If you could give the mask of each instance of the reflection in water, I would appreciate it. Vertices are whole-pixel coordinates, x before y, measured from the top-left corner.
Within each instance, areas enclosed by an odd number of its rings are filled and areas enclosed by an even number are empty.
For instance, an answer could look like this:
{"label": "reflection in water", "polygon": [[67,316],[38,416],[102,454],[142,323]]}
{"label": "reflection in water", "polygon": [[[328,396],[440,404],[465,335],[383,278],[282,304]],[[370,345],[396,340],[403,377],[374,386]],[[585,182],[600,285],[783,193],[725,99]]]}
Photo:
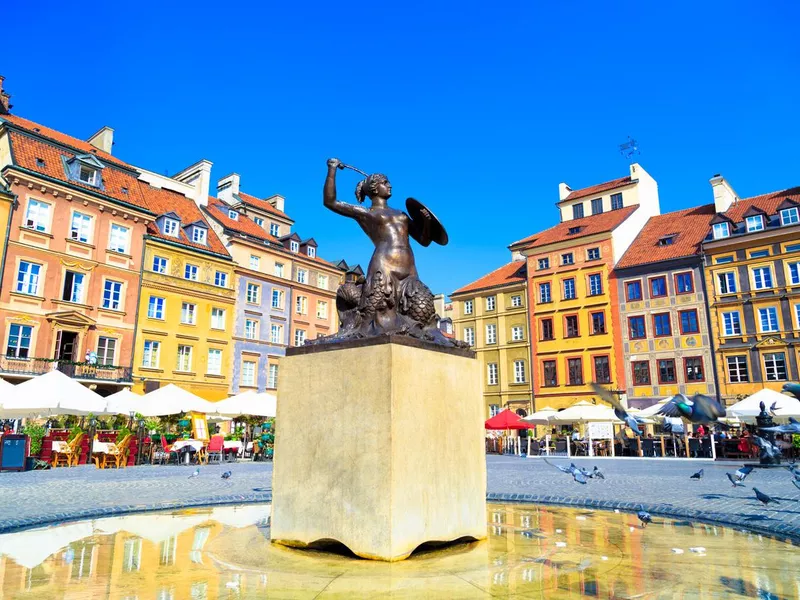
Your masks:
{"label": "reflection in water", "polygon": [[800,597],[800,576],[796,575],[799,556],[796,546],[740,530],[658,519],[644,531],[638,527],[636,515],[527,505],[489,505],[487,516],[487,541],[423,551],[400,563],[379,563],[317,552],[287,549],[269,544],[270,505],[247,505],[128,516],[82,522],[0,536],[0,598],[145,600],[192,600],[269,598],[357,597],[374,596],[450,598],[512,597],[527,598],[747,598],[784,599]]}

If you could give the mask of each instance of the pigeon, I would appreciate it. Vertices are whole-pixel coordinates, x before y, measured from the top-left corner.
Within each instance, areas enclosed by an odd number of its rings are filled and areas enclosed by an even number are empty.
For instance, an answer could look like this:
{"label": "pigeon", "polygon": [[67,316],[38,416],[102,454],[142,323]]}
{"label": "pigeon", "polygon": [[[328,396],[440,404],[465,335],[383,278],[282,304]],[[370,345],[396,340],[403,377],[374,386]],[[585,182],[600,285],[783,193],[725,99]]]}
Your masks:
{"label": "pigeon", "polygon": [[592,381],[591,386],[595,393],[599,395],[601,399],[611,405],[617,418],[625,422],[628,427],[638,436],[642,436],[642,431],[638,428],[639,422],[635,418],[628,413],[616,396]]}
{"label": "pigeon", "polygon": [[792,482],[799,490],[800,488],[800,480],[796,479],[793,479]]}
{"label": "pigeon", "polygon": [[716,400],[708,396],[700,394],[696,394],[690,399],[682,394],[677,394],[659,410],[657,414],[674,418],[681,417],[694,424],[702,424],[715,423],[723,427],[724,424],[718,422],[719,418],[725,417],[726,411],[724,407]]}
{"label": "pigeon", "polygon": [[731,473],[727,472],[726,471],[726,475],[729,481],[732,483],[733,487],[744,487],[744,485],[738,478],[734,477]]}
{"label": "pigeon", "polygon": [[766,506],[771,502],[778,504],[780,503],[773,498],[759,491],[757,488],[753,487],[754,493],[755,491],[756,498]]}
{"label": "pigeon", "polygon": [[704,469],[700,469],[699,471],[693,474],[690,478],[691,479],[695,479],[699,480],[703,477],[704,471]]}
{"label": "pigeon", "polygon": [[543,459],[545,463],[558,469],[564,473],[571,474],[575,482],[582,484],[586,484],[588,480],[587,476],[579,469],[573,464],[568,467],[557,465],[550,463],[547,459]]}
{"label": "pigeon", "polygon": [[737,482],[743,482],[748,475],[755,469],[751,466],[743,466],[742,468],[738,469],[735,473],[736,478]]}
{"label": "pigeon", "polygon": [[585,469],[576,466],[572,462],[570,466],[572,468],[573,472],[576,470],[580,471],[580,473],[585,476],[583,477],[589,478],[593,478],[594,476],[593,472],[590,472]]}
{"label": "pigeon", "polygon": [[593,476],[596,478],[601,479],[605,479],[603,473],[599,470],[597,466],[594,466],[593,472]]}
{"label": "pigeon", "polygon": [[556,465],[552,463],[550,463],[546,458],[544,459],[543,459],[545,463],[556,468],[562,472],[570,474],[572,473],[572,469],[570,465],[570,467],[565,467],[560,465]]}
{"label": "pigeon", "polygon": [[776,411],[778,407],[778,402],[774,401],[769,408],[768,411],[771,416],[776,416]]}
{"label": "pigeon", "polygon": [[188,478],[194,478],[199,477],[200,472],[199,468],[196,468]]}
{"label": "pigeon", "polygon": [[758,428],[762,431],[768,431],[770,432],[781,433],[800,434],[800,423],[794,417],[789,417],[789,424],[770,427]]}
{"label": "pigeon", "polygon": [[585,484],[588,482],[588,479],[584,473],[580,469],[576,469],[572,471],[573,479],[576,483]]}
{"label": "pigeon", "polygon": [[232,473],[231,471],[227,471],[222,474],[221,478],[226,480],[231,478]]}
{"label": "pigeon", "polygon": [[785,383],[782,389],[783,393],[792,395],[798,400],[800,400],[800,383]]}
{"label": "pigeon", "polygon": [[637,512],[637,516],[641,523],[641,527],[644,528],[648,524],[652,522],[652,517],[648,512],[644,511]]}
{"label": "pigeon", "polygon": [[782,455],[781,449],[773,444],[768,440],[759,436],[753,435],[751,438],[753,442],[761,451],[761,456],[766,458],[775,459],[780,459]]}

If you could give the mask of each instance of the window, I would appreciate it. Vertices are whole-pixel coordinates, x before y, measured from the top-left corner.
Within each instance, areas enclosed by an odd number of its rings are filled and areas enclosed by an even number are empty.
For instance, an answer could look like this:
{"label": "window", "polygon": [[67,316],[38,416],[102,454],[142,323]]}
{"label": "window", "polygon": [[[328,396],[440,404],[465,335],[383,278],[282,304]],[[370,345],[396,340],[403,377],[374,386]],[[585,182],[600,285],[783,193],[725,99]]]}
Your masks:
{"label": "window", "polygon": [[125,227],[112,223],[110,233],[109,250],[124,254],[128,252],[129,229]]}
{"label": "window", "polygon": [[142,361],[142,367],[149,368],[158,368],[160,357],[160,341],[145,340]]}
{"label": "window", "polygon": [[637,301],[642,299],[641,281],[631,281],[625,283],[626,301]]}
{"label": "window", "polygon": [[587,260],[590,261],[599,260],[601,257],[600,252],[600,248],[589,248],[587,251]]}
{"label": "window", "polygon": [[578,337],[579,333],[578,326],[578,319],[577,315],[571,315],[565,317],[565,337],[568,338],[574,337]]}
{"label": "window", "polygon": [[249,261],[249,265],[250,269],[257,270],[259,270],[260,266],[260,257],[255,255],[251,255]]}
{"label": "window", "polygon": [[107,309],[116,310],[120,310],[121,306],[121,301],[122,283],[110,280],[106,280],[104,284],[102,307]]}
{"label": "window", "polygon": [[657,277],[649,280],[650,288],[650,294],[651,298],[667,296],[666,281],[666,277]]}
{"label": "window", "polygon": [[70,271],[66,271],[64,281],[61,300],[73,303],[81,303],[83,300],[83,287],[85,276],[82,274]]}
{"label": "window", "polygon": [[593,358],[594,366],[595,382],[600,383],[611,383],[609,357],[607,356],[598,356]]}
{"label": "window", "polygon": [[164,320],[165,299],[161,297],[150,296],[148,306],[148,318]]}
{"label": "window", "polygon": [[296,296],[296,305],[295,312],[298,314],[307,314],[307,297],[303,296]]}
{"label": "window", "polygon": [[195,243],[205,245],[207,244],[207,229],[196,226],[192,228],[192,241]]}
{"label": "window", "polygon": [[20,261],[17,275],[16,292],[29,295],[38,295],[38,286],[41,267],[40,265],[24,261]]}
{"label": "window", "polygon": [[152,271],[158,273],[163,274],[167,274],[168,263],[167,259],[159,256],[154,256],[153,258]]}
{"label": "window", "polygon": [[182,304],[181,317],[181,323],[184,324],[195,325],[196,323],[197,310],[196,304],[183,302]]}
{"label": "window", "polygon": [[297,272],[297,282],[302,284],[306,284],[308,279],[308,271],[304,269],[298,269]]}
{"label": "window", "polygon": [[718,257],[714,259],[714,263],[717,264],[726,264],[731,263],[735,260],[733,256],[724,256],[722,257]]}
{"label": "window", "polygon": [[305,330],[300,329],[296,329],[294,337],[294,346],[302,346],[304,343],[306,338],[306,334]]}
{"label": "window", "polygon": [[574,264],[574,254],[572,253],[566,253],[561,255],[561,264],[564,265],[570,265]]}
{"label": "window", "polygon": [[464,314],[468,315],[473,313],[473,301],[471,300],[466,300],[468,301],[464,301]]}
{"label": "window", "polygon": [[228,212],[228,217],[234,221],[238,221],[238,219],[239,213],[233,209],[229,209]]}
{"label": "window", "polygon": [[29,357],[32,332],[33,327],[15,324],[11,324],[9,328],[9,334],[6,352],[7,357],[11,357],[23,359]]}
{"label": "window", "polygon": [[579,219],[584,217],[584,208],[582,203],[578,203],[578,204],[573,205],[573,219]]}
{"label": "window", "polygon": [[548,256],[543,258],[539,258],[537,262],[537,266],[538,270],[542,270],[549,269],[550,265],[549,264],[549,260]]}
{"label": "window", "polygon": [[582,226],[573,226],[568,229],[568,235],[574,235],[579,233],[583,228]]}
{"label": "window", "polygon": [[603,292],[602,280],[600,274],[593,274],[588,276],[589,286],[589,295],[592,296],[601,295]]}
{"label": "window", "polygon": [[252,361],[243,361],[242,366],[242,375],[241,379],[242,385],[250,387],[255,387],[256,383],[255,375],[256,371],[256,363]]}
{"label": "window", "polygon": [[318,274],[317,277],[317,287],[321,288],[322,289],[328,289],[328,275]]}
{"label": "window", "polygon": [[563,281],[563,297],[565,300],[572,299],[576,298],[575,287],[575,282],[574,278],[570,278]]}
{"label": "window", "polygon": [[272,309],[282,309],[284,305],[284,292],[277,289],[273,289],[272,291],[271,304]]}
{"label": "window", "polygon": [[797,224],[800,220],[800,216],[797,206],[792,208],[786,209],[780,211],[780,215],[781,225],[785,226],[788,225]]}
{"label": "window", "polygon": [[184,278],[188,280],[197,281],[198,279],[199,268],[195,265],[190,264],[186,263],[184,271]]}
{"label": "window", "polygon": [[800,262],[795,262],[793,263],[788,263],[789,279],[789,284],[795,286],[800,284]]}
{"label": "window", "polygon": [[226,310],[219,308],[212,308],[211,313],[211,328],[221,330],[225,330],[225,324]]}
{"label": "window", "polygon": [[723,330],[723,335],[728,336],[741,335],[740,314],[738,311],[722,312]]}
{"label": "window", "polygon": [[592,334],[601,334],[606,333],[605,320],[605,312],[596,312],[594,313],[590,313],[590,317],[592,326]]}
{"label": "window", "polygon": [[661,237],[657,242],[657,246],[664,246],[673,245],[676,238],[678,234],[674,233],[675,234],[671,234]]}
{"label": "window", "polygon": [[278,224],[274,223],[270,223],[270,227],[269,229],[270,235],[275,236],[273,237],[278,237],[280,229]]}
{"label": "window", "polygon": [[284,265],[285,264],[276,262],[274,265],[274,275],[282,278],[286,275],[284,275],[285,271]]}
{"label": "window", "polygon": [[316,315],[318,319],[325,320],[328,318],[328,303],[324,301],[317,301],[317,306]]}
{"label": "window", "polygon": [[539,303],[549,303],[551,300],[551,283],[539,283]]}
{"label": "window", "polygon": [[725,222],[720,223],[713,224],[713,239],[721,239],[726,238],[730,236],[729,223]]}
{"label": "window", "polygon": [[228,274],[220,271],[215,271],[214,285],[218,287],[225,288],[227,287]]}
{"label": "window", "polygon": [[693,282],[693,277],[692,273],[680,273],[675,275],[675,283],[676,293],[679,294],[691,293],[694,291]]}
{"label": "window", "polygon": [[268,367],[268,372],[267,387],[273,389],[277,388],[279,366],[275,364],[270,364]]}
{"label": "window", "polygon": [[676,383],[675,362],[673,359],[661,359],[657,361],[658,365],[658,375],[660,384]]}
{"label": "window", "polygon": [[697,310],[679,311],[680,327],[681,334],[690,334],[699,333],[699,326]]}
{"label": "window", "polygon": [[257,339],[258,333],[258,321],[254,319],[245,319],[245,326],[244,330],[245,338],[250,340]]}
{"label": "window", "polygon": [[278,324],[272,324],[270,330],[270,342],[274,344],[283,344],[283,326]]}
{"label": "window", "polygon": [[703,361],[701,357],[688,357],[684,359],[684,363],[686,382],[700,382],[704,381]]}
{"label": "window", "polygon": [[264,227],[264,223],[265,223],[264,219],[261,217],[256,217],[253,217],[253,222],[254,220],[255,224],[262,228]]}
{"label": "window", "polygon": [[633,379],[633,386],[650,385],[651,383],[650,370],[648,361],[637,361],[632,363]]}
{"label": "window", "polygon": [[486,298],[486,310],[489,311],[494,311],[496,306],[496,296],[489,296],[487,297]]}
{"label": "window", "polygon": [[524,339],[524,332],[522,326],[515,326],[511,328],[512,336],[512,341],[520,341]]}
{"label": "window", "polygon": [[800,251],[800,244],[796,243],[794,244],[787,244],[785,247],[785,252],[795,252]]}
{"label": "window", "polygon": [[179,345],[178,348],[178,357],[176,371],[191,372],[192,364],[192,356],[193,350],[191,346]]}
{"label": "window", "polygon": [[736,277],[734,272],[717,273],[718,290],[721,295],[736,293],[737,291]]}
{"label": "window", "polygon": [[470,346],[475,346],[475,341],[474,330],[471,326],[464,329],[464,341]]}
{"label": "window", "polygon": [[207,374],[214,375],[221,375],[222,371],[222,351],[218,349],[209,349],[208,351]]}
{"label": "window", "polygon": [[540,319],[540,339],[544,341],[554,339],[554,334],[553,321],[550,317],[546,319]]}
{"label": "window", "polygon": [[746,358],[744,355],[738,355],[736,356],[730,356],[726,357],[728,377],[729,382],[734,383],[745,383],[749,382],[749,376]]}
{"label": "window", "polygon": [[623,208],[623,199],[621,193],[611,194],[611,206],[612,210],[617,210]]}
{"label": "window", "polygon": [[629,339],[642,339],[646,337],[645,320],[644,316],[637,316],[633,317],[629,317]]}
{"label": "window", "polygon": [[307,255],[312,258],[316,256],[316,248],[312,246],[308,246],[307,249]]}
{"label": "window", "polygon": [[800,304],[796,304],[794,305],[795,313],[796,326],[799,330],[800,328]]}
{"label": "window", "polygon": [[754,286],[756,290],[771,288],[772,286],[772,280],[770,267],[756,267],[752,269]]}
{"label": "window", "polygon": [[174,237],[178,237],[179,233],[179,223],[176,219],[164,218],[162,222],[162,228],[163,234]]}
{"label": "window", "polygon": [[498,367],[497,363],[489,363],[487,366],[487,385],[497,385],[498,381]]}
{"label": "window", "polygon": [[554,387],[558,385],[557,380],[557,364],[555,360],[545,360],[543,363],[543,387]]}
{"label": "window", "polygon": [[515,295],[511,296],[511,306],[515,308],[518,307],[522,307],[522,297],[519,295]]}
{"label": "window", "polygon": [[669,313],[653,314],[654,334],[655,337],[662,337],[671,335],[671,322]]}
{"label": "window", "polygon": [[115,365],[115,361],[116,339],[107,337],[99,337],[97,349],[97,361],[99,365]]}
{"label": "window", "polygon": [[25,227],[38,231],[43,232],[47,231],[50,215],[50,205],[41,201],[30,199],[28,203],[25,219]]}
{"label": "window", "polygon": [[594,215],[603,213],[603,209],[602,198],[601,198],[591,200],[591,209],[592,215]]}
{"label": "window", "polygon": [[486,344],[495,344],[497,340],[496,339],[496,325],[490,324],[486,326]]}
{"label": "window", "polygon": [[246,302],[250,304],[260,304],[260,296],[261,286],[257,284],[251,283],[247,283],[246,290]]}
{"label": "window", "polygon": [[296,254],[299,250],[299,242],[293,240],[291,241],[290,242],[290,251]]}
{"label": "window", "polygon": [[514,360],[514,383],[526,383],[525,366],[525,362],[522,360]]}
{"label": "window", "polygon": [[754,215],[746,218],[746,231],[751,232],[760,231],[764,229],[764,223],[762,215]]}
{"label": "window", "polygon": [[750,258],[761,258],[769,256],[769,251],[768,249],[764,249],[762,250],[758,250],[750,252],[749,255]]}
{"label": "window", "polygon": [[489,416],[492,417],[496,416],[500,411],[500,406],[496,404],[493,404],[489,405]]}
{"label": "window", "polygon": [[99,181],[98,172],[97,170],[93,168],[82,164],[79,166],[78,179],[82,182],[92,186],[98,186]]}
{"label": "window", "polygon": [[768,381],[783,381],[787,379],[787,371],[785,357],[785,353],[769,353],[764,355],[764,363],[766,379]]}
{"label": "window", "polygon": [[90,239],[92,219],[92,217],[78,212],[73,213],[70,231],[70,238],[79,242],[88,243]]}
{"label": "window", "polygon": [[582,358],[571,358],[567,360],[568,376],[568,385],[583,385]]}
{"label": "window", "polygon": [[758,308],[759,323],[761,332],[778,332],[779,328],[777,314],[777,307]]}

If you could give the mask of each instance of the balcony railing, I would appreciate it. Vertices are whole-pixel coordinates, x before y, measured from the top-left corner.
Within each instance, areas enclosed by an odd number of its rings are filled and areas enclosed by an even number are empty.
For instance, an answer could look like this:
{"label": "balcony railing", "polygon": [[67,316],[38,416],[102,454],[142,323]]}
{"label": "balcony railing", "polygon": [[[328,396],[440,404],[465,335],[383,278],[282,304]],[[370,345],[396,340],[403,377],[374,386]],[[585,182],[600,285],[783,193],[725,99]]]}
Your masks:
{"label": "balcony railing", "polygon": [[132,382],[132,375],[131,368],[111,365],[102,365],[64,361],[55,361],[50,359],[36,358],[22,358],[6,355],[0,355],[0,375],[23,376],[37,376],[53,370],[58,370],[72,378],[76,379],[103,382],[110,382],[127,383]]}

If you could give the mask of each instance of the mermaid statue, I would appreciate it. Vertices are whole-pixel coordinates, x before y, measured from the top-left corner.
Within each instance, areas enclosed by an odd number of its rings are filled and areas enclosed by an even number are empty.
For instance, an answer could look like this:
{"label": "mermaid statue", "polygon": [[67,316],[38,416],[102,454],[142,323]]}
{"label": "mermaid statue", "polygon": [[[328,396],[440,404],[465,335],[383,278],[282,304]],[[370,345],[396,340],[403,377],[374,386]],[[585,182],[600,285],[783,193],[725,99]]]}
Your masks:
{"label": "mermaid statue", "polygon": [[[429,288],[419,279],[409,237],[427,247],[432,241],[445,246],[448,241],[446,231],[430,210],[411,197],[406,202],[408,213],[392,208],[388,204],[392,189],[389,179],[383,174],[370,174],[357,185],[355,192],[358,205],[339,201],[336,192],[336,175],[338,169],[349,168],[366,174],[334,158],[327,160],[328,170],[323,190],[323,205],[336,213],[354,219],[376,246],[364,278],[343,284],[338,288],[336,302],[341,327],[336,334],[307,341],[307,344],[331,343],[384,335],[407,335],[421,340],[452,347],[466,347],[465,343],[447,337],[438,327],[438,318],[435,312],[434,297]],[[368,197],[371,203],[368,208],[362,205]]]}

